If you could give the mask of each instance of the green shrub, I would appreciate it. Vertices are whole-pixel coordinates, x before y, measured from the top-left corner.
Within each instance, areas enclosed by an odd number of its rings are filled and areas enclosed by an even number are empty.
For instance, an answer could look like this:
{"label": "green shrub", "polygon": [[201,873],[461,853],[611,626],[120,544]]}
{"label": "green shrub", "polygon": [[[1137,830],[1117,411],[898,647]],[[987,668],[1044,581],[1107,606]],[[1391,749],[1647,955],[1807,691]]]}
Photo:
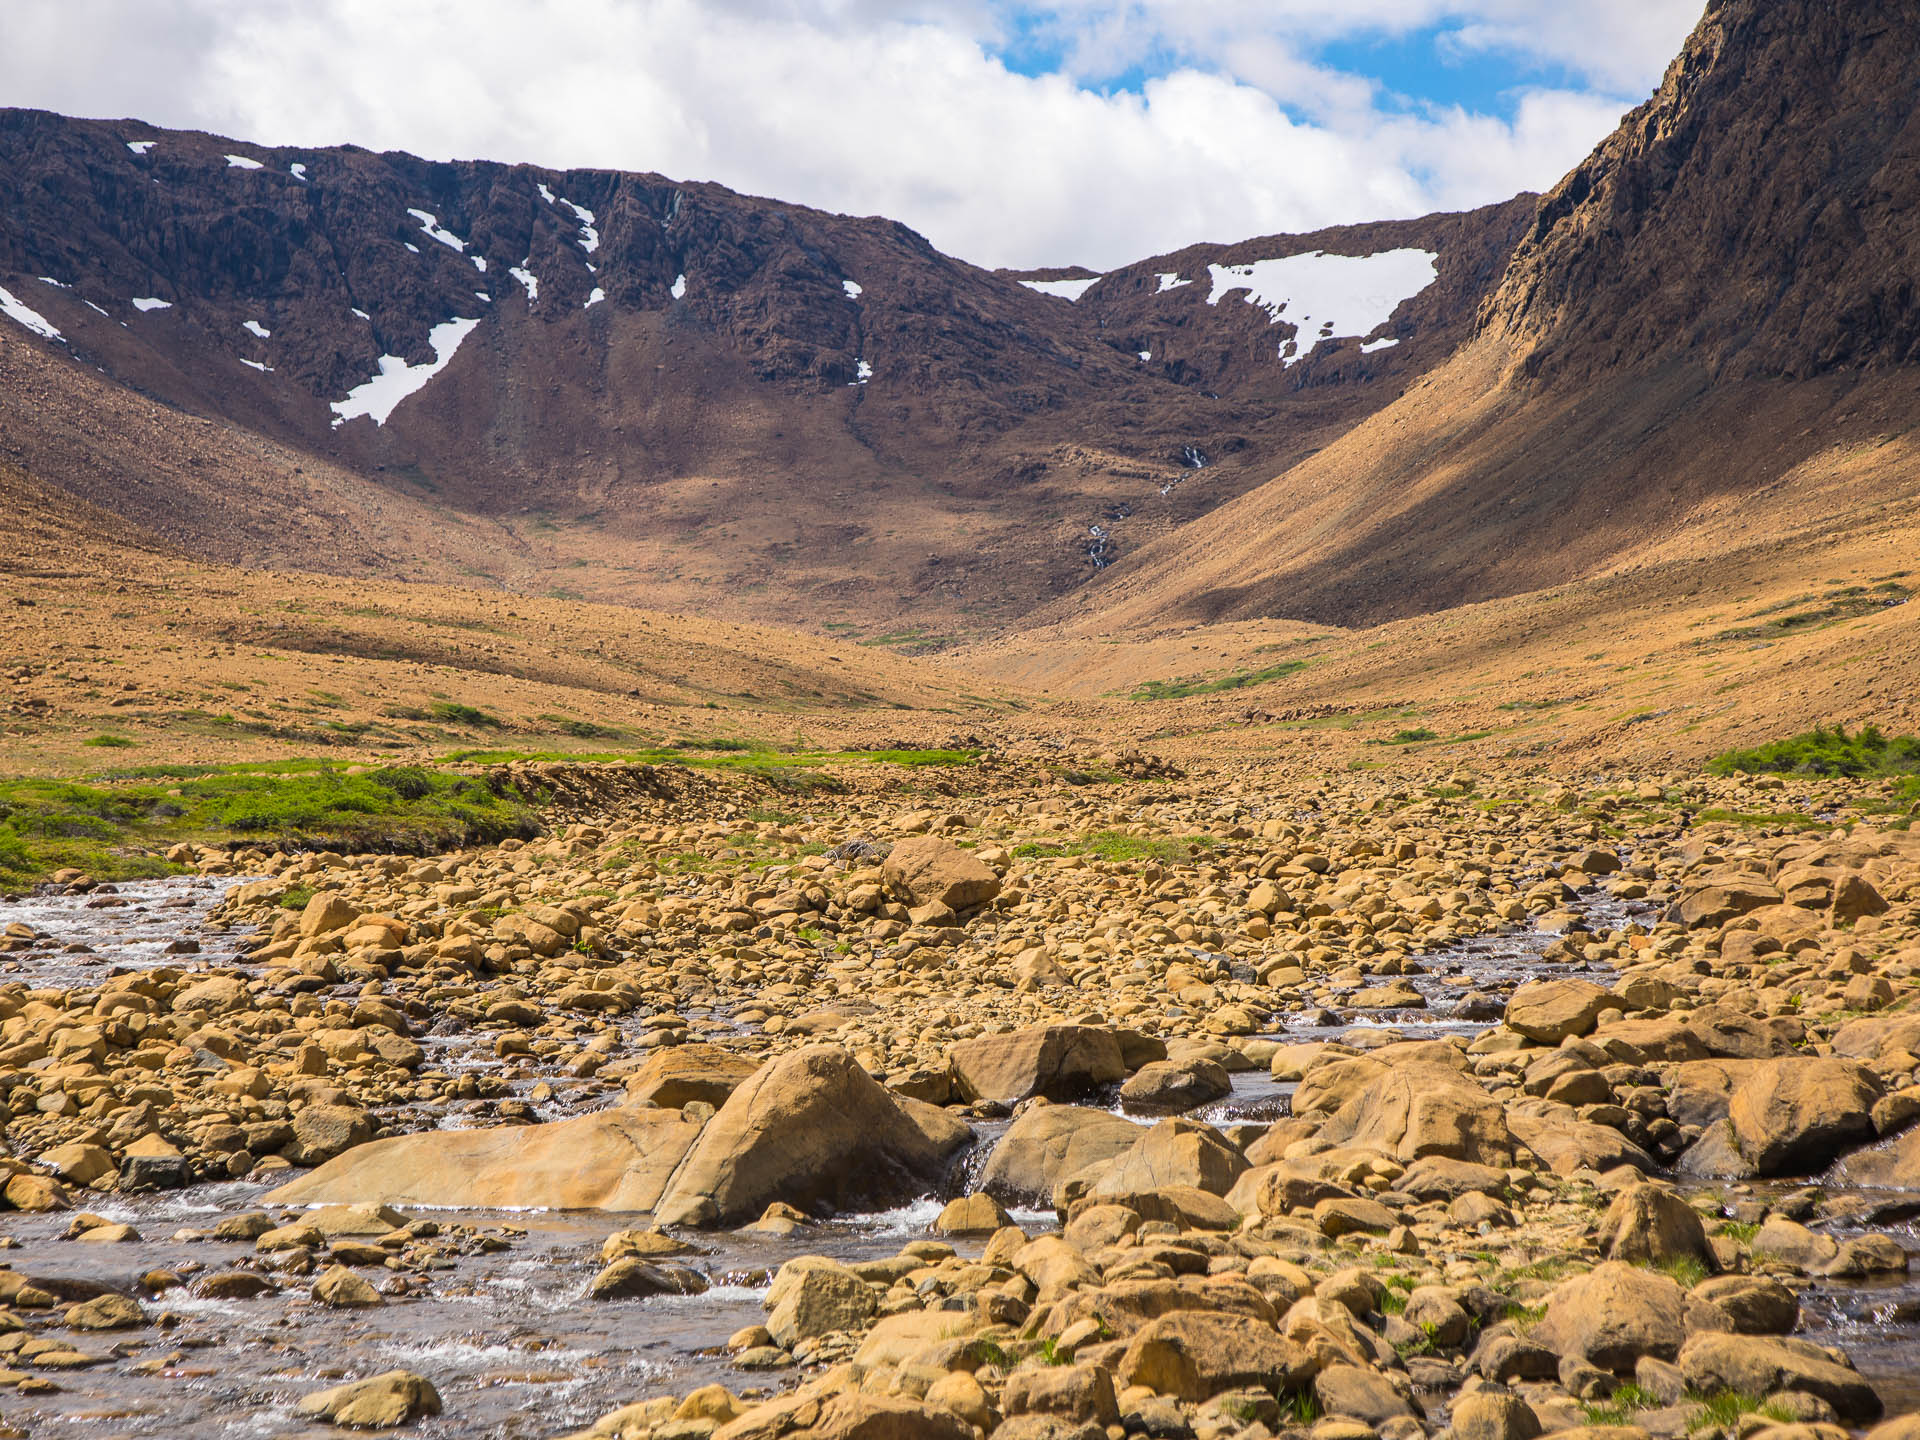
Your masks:
{"label": "green shrub", "polygon": [[1823,726],[1751,749],[1725,751],[1708,763],[1708,771],[1726,777],[1737,773],[1765,773],[1839,777],[1892,776],[1920,773],[1920,739],[1912,736],[1888,737],[1871,723],[1850,736],[1843,724],[1830,729]]}
{"label": "green shrub", "polygon": [[104,733],[93,736],[82,743],[87,747],[106,748],[132,748],[138,743],[133,740],[116,734]]}

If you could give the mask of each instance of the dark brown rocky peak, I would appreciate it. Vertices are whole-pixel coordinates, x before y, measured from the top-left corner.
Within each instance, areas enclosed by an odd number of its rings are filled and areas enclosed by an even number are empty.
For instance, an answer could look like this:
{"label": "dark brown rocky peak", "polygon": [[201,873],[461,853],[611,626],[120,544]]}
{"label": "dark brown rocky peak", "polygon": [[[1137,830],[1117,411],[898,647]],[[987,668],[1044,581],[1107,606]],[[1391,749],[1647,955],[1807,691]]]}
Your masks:
{"label": "dark brown rocky peak", "polygon": [[1205,392],[1262,394],[1355,384],[1416,374],[1444,358],[1465,337],[1471,322],[1462,297],[1491,290],[1534,211],[1537,196],[1527,194],[1474,211],[1330,228],[1306,234],[1266,236],[1227,244],[1198,244],[1122,267],[1102,276],[1079,301],[1112,346],[1143,361],[1156,375]]}
{"label": "dark brown rocky peak", "polygon": [[1547,196],[1482,322],[1535,344],[1527,368],[1542,378],[1577,379],[1614,367],[1686,356],[1725,377],[1803,377],[1838,368],[1905,363],[1920,360],[1920,76],[1920,2],[1902,0],[1714,0],[1657,92]]}

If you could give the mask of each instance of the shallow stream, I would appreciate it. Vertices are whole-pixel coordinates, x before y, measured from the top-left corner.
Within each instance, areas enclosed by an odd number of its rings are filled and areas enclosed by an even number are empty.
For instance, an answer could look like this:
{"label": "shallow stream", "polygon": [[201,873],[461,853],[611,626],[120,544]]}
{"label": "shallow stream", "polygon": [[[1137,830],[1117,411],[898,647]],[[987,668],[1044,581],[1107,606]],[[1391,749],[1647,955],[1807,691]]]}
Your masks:
{"label": "shallow stream", "polygon": [[[102,1365],[53,1374],[59,1393],[8,1397],[3,1412],[39,1437],[298,1436],[339,1433],[299,1420],[292,1403],[320,1386],[400,1367],[425,1373],[441,1391],[447,1412],[412,1431],[429,1440],[474,1437],[533,1440],[577,1429],[622,1403],[722,1380],[737,1392],[777,1389],[797,1372],[741,1372],[719,1348],[734,1331],[765,1319],[760,1303],[769,1271],[798,1253],[825,1253],[848,1261],[891,1256],[908,1240],[926,1237],[940,1202],[933,1197],[893,1213],[851,1217],[782,1239],[733,1234],[700,1238],[704,1254],[687,1258],[712,1284],[703,1295],[600,1303],[586,1298],[603,1240],[624,1218],[594,1213],[415,1212],[505,1242],[496,1253],[465,1253],[428,1288],[369,1311],[333,1311],[290,1294],[235,1301],[193,1300],[177,1289],[147,1303],[157,1328],[76,1338]],[[17,919],[54,938],[56,948],[0,956],[0,977],[50,985],[96,984],[116,966],[228,964],[238,945],[203,922],[233,881],[186,878],[121,886],[116,897],[45,897],[0,904],[0,930]],[[235,1182],[151,1196],[101,1197],[94,1212],[134,1225],[144,1243],[95,1246],[64,1240],[68,1216],[0,1216],[0,1232],[17,1247],[0,1253],[18,1272],[66,1282],[76,1298],[88,1286],[128,1290],[150,1269],[217,1271],[255,1263],[252,1244],[196,1237],[222,1217],[257,1208],[266,1185]],[[1470,939],[1418,958],[1425,973],[1410,978],[1428,1006],[1393,1011],[1340,1009],[1271,1032],[1281,1042],[1343,1039],[1362,1045],[1481,1032],[1492,1024],[1450,1013],[1465,991],[1504,993],[1532,978],[1587,973],[1604,983],[1606,968],[1546,959],[1559,936],[1530,926]],[[1818,1283],[1806,1295],[1806,1336],[1846,1347],[1894,1408],[1920,1404],[1920,1369],[1911,1358],[1920,1328],[1920,1280],[1892,1286]],[[1233,1095],[1194,1112],[1214,1124],[1261,1122],[1285,1116],[1293,1089],[1260,1071],[1233,1076]],[[1595,890],[1577,907],[1599,933],[1648,915]],[[977,1172],[1006,1122],[985,1122],[977,1149],[952,1176],[956,1190]],[[451,1041],[432,1042],[435,1064],[500,1065]],[[1920,1235],[1905,1218],[1881,1228],[1918,1251]],[[584,1086],[570,1105],[588,1109],[611,1100]],[[1018,1214],[1029,1229],[1052,1224],[1051,1215]],[[176,941],[197,943],[198,952],[168,953]],[[522,1074],[511,1089],[522,1094],[535,1082]],[[441,1123],[486,1123],[477,1113]]]}

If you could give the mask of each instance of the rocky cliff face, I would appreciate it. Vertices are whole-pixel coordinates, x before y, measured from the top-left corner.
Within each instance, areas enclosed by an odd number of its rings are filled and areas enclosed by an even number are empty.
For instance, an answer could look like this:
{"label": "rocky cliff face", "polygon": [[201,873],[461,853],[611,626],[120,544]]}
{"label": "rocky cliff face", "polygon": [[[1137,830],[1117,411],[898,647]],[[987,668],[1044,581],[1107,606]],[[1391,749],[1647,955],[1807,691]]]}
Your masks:
{"label": "rocky cliff face", "polygon": [[1575,380],[1621,366],[1686,358],[1726,378],[1805,377],[1848,367],[1897,365],[1920,360],[1920,220],[1920,70],[1915,48],[1920,8],[1913,0],[1714,0],[1655,95],[1545,198],[1483,320],[1537,344],[1529,368],[1537,375]]}
{"label": "rocky cliff face", "polygon": [[[593,597],[737,609],[783,619],[819,610],[997,624],[1079,584],[1118,556],[1253,486],[1386,402],[1454,345],[1490,286],[1531,205],[1180,252],[1079,285],[1030,284],[953,260],[896,222],[839,216],[644,174],[428,161],[355,149],[264,148],[219,137],[0,110],[0,284],[9,294],[5,339],[73,360],[142,397],[275,446],[277,475],[300,453],[413,502],[510,529],[518,584],[547,567]],[[18,395],[0,398],[0,454],[102,506],[120,505],[142,448],[137,426],[79,466],[65,431]],[[271,507],[275,483],[210,458],[237,509]],[[194,523],[221,558],[263,559],[228,527]],[[294,558],[329,566],[324,542]]]}

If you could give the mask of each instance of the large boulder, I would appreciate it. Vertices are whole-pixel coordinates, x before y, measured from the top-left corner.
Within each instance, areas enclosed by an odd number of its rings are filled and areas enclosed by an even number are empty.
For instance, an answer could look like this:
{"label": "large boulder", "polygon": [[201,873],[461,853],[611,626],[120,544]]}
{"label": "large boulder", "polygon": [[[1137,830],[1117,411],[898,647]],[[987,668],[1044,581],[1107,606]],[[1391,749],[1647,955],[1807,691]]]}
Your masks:
{"label": "large boulder", "polygon": [[1145,1131],[1130,1150],[1109,1165],[1090,1191],[1093,1196],[1105,1198],[1181,1186],[1193,1187],[1218,1195],[1225,1195],[1248,1166],[1244,1156],[1209,1125],[1171,1117]]}
{"label": "large boulder", "polygon": [[1691,1330],[1722,1329],[1741,1334],[1790,1334],[1799,1319],[1799,1306],[1795,1293],[1775,1278],[1747,1275],[1726,1275],[1703,1281],[1689,1292],[1689,1325]]}
{"label": "large boulder", "polygon": [[442,1400],[431,1381],[412,1372],[398,1370],[306,1395],[295,1407],[301,1415],[351,1429],[384,1429],[405,1425],[420,1417],[442,1414]]}
{"label": "large boulder", "polygon": [[1686,1339],[1686,1296],[1679,1285],[1666,1276],[1619,1261],[1609,1261],[1560,1285],[1551,1295],[1544,1318],[1534,1328],[1530,1338],[1564,1356],[1575,1356],[1603,1369],[1630,1375],[1641,1356],[1672,1360]]}
{"label": "large boulder", "polygon": [[782,1266],[762,1303],[768,1314],[767,1327],[776,1343],[789,1348],[798,1340],[840,1331],[861,1329],[873,1316],[878,1305],[873,1287],[842,1265],[820,1257],[805,1257]]}
{"label": "large boulder", "polygon": [[881,868],[884,885],[911,905],[943,904],[957,913],[991,901],[1000,893],[1001,883],[997,874],[972,853],[937,837],[914,837],[897,842]]}
{"label": "large boulder", "polygon": [[1845,1184],[1855,1186],[1906,1189],[1920,1189],[1920,1126],[1908,1130],[1886,1145],[1860,1149],[1845,1157],[1838,1168],[1838,1178]]}
{"label": "large boulder", "polygon": [[1576,979],[1534,981],[1517,988],[1508,1003],[1505,1015],[1506,1026],[1529,1039],[1555,1046],[1569,1036],[1586,1036],[1594,1030],[1601,1012],[1620,1005],[1618,998],[1596,984]]}
{"label": "large boulder", "polygon": [[353,1204],[363,1202],[455,1208],[528,1208],[648,1211],[658,1204],[668,1180],[698,1135],[700,1127],[672,1110],[620,1107],[550,1124],[457,1131],[431,1131],[366,1143],[266,1196],[275,1204]]}
{"label": "large boulder", "polygon": [[1872,1386],[1834,1352],[1808,1342],[1785,1337],[1700,1332],[1689,1338],[1676,1361],[1690,1387],[1704,1393],[1730,1390],[1758,1396],[1784,1390],[1814,1395],[1830,1404],[1843,1420],[1857,1423],[1879,1417],[1883,1405]]}
{"label": "large boulder", "polygon": [[1040,1105],[1024,1110],[995,1145],[980,1176],[979,1189],[1010,1203],[1049,1203],[1058,1182],[1089,1167],[1113,1159],[1131,1149],[1143,1135],[1139,1126],[1106,1110],[1061,1105]]}
{"label": "large boulder", "polygon": [[1035,1027],[1005,1034],[984,1036],[953,1045],[948,1057],[956,1086],[968,1100],[984,1099],[1010,1104],[1039,1095],[1053,1101],[1072,1101],[1126,1079],[1127,1069],[1119,1037],[1106,1027],[1064,1024]]}
{"label": "large boulder", "polygon": [[864,1204],[891,1205],[925,1193],[942,1179],[951,1150],[939,1143],[841,1047],[820,1044],[773,1059],[734,1092],[701,1133],[656,1209],[661,1225],[724,1225],[753,1219],[775,1200],[805,1208],[828,1204],[841,1210]]}
{"label": "large boulder", "polygon": [[1709,877],[1707,882],[1689,890],[1671,905],[1664,918],[1688,928],[1716,928],[1735,918],[1761,908],[1780,905],[1784,899],[1780,891],[1760,878],[1723,872]]}
{"label": "large boulder", "polygon": [[1256,1386],[1280,1392],[1296,1391],[1312,1380],[1320,1368],[1311,1350],[1288,1342],[1269,1323],[1243,1315],[1184,1310],[1161,1315],[1135,1332],[1119,1362],[1118,1376],[1125,1385],[1144,1385],[1161,1394],[1196,1403],[1227,1390]]}
{"label": "large boulder", "polygon": [[1514,1144],[1500,1104],[1476,1083],[1448,1065],[1418,1062],[1397,1065],[1370,1079],[1324,1123],[1318,1137],[1335,1145],[1370,1149],[1404,1164],[1425,1156],[1438,1156],[1488,1165],[1507,1165],[1513,1161]]}
{"label": "large boulder", "polygon": [[1654,1184],[1634,1184],[1620,1191],[1603,1219],[1597,1239],[1610,1259],[1635,1263],[1657,1265],[1690,1257],[1712,1264],[1714,1255],[1698,1213],[1673,1191]]}
{"label": "large boulder", "polygon": [[284,1157],[298,1165],[321,1165],[373,1139],[373,1122],[366,1112],[353,1106],[332,1104],[307,1105],[293,1116],[293,1138],[282,1148]]}
{"label": "large boulder", "polygon": [[1218,1063],[1201,1057],[1152,1062],[1142,1067],[1120,1088],[1120,1099],[1129,1109],[1140,1111],[1183,1111],[1223,1098],[1231,1093],[1231,1080],[1226,1070]]}
{"label": "large boulder", "polygon": [[1829,1058],[1797,1058],[1771,1061],[1756,1068],[1731,1091],[1728,1113],[1739,1149],[1761,1175],[1800,1174],[1824,1168],[1846,1145],[1874,1138],[1871,1110],[1883,1091],[1874,1074],[1856,1062]]}
{"label": "large boulder", "polygon": [[1581,1120],[1568,1108],[1543,1101],[1518,1102],[1507,1109],[1506,1119],[1513,1135],[1530,1149],[1556,1174],[1569,1175],[1585,1168],[1601,1174],[1627,1164],[1648,1173],[1658,1168],[1657,1162],[1625,1136],[1609,1127]]}
{"label": "large boulder", "polygon": [[718,1107],[759,1068],[761,1061],[709,1044],[689,1044],[662,1049],[649,1056],[627,1080],[627,1092],[630,1103],[676,1109],[696,1100]]}

